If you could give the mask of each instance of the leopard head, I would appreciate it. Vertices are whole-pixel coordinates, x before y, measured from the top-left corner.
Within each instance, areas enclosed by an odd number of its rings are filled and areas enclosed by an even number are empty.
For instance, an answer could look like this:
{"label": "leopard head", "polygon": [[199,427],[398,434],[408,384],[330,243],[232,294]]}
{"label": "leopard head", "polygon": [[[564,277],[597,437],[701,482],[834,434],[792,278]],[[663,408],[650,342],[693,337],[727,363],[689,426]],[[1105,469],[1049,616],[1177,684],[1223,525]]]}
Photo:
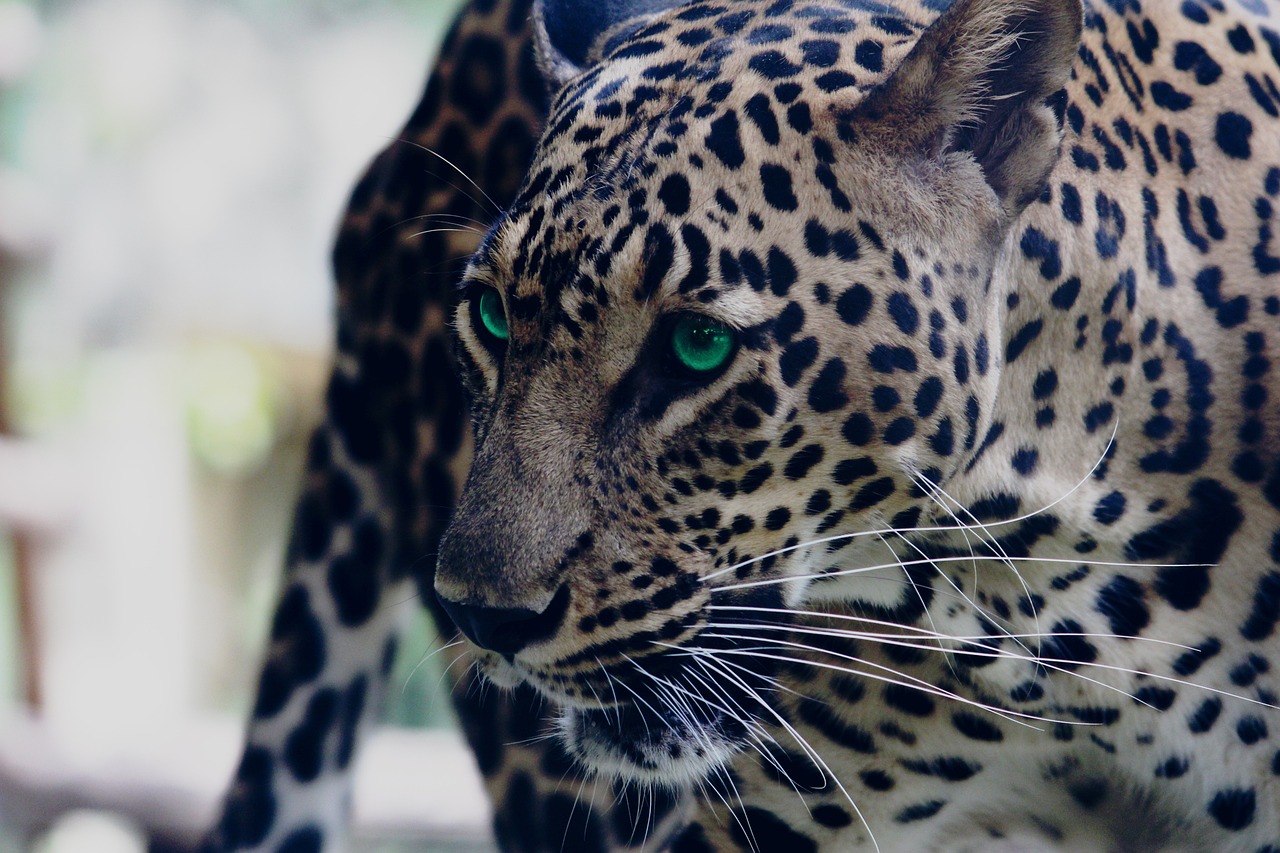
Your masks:
{"label": "leopard head", "polygon": [[928,606],[890,540],[930,523],[932,495],[971,458],[995,391],[998,365],[987,353],[1001,339],[993,278],[1014,217],[1037,196],[1057,156],[1062,124],[1053,99],[1065,83],[1080,34],[1079,0],[959,0],[937,18],[827,0],[609,4],[545,0],[536,14],[541,61],[556,95],[530,170],[516,200],[489,232],[462,280],[455,325],[458,357],[471,401],[477,454],[441,548],[435,590],[494,682],[529,684],[563,707],[561,734],[570,753],[595,770],[671,783],[701,778],[750,742],[756,727],[777,723],[771,701],[795,655],[734,655],[812,612],[855,608],[908,624]]}

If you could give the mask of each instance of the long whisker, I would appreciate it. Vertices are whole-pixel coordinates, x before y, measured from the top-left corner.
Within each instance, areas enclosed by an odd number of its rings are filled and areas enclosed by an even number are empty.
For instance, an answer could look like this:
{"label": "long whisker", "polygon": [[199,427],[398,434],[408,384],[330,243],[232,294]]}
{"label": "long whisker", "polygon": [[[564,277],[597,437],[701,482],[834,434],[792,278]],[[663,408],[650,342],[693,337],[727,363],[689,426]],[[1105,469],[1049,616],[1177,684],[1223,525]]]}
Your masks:
{"label": "long whisker", "polygon": [[[945,556],[880,564],[808,574],[776,577],[717,586],[709,591],[714,593],[806,580],[815,580],[860,574],[901,567],[966,562],[973,558],[966,556]],[[1125,568],[1160,568],[1205,567],[1204,563],[1142,563],[1111,561],[1089,561],[1089,565]],[[1078,565],[1082,562],[1077,559],[1023,556],[1013,556],[1006,559],[1017,562]]]}
{"label": "long whisker", "polygon": [[[423,655],[410,672],[406,675],[401,688],[402,699],[407,692],[408,688],[414,677],[424,665],[437,655],[447,650],[464,644],[463,639],[457,639],[449,643],[439,646],[432,651]],[[449,666],[445,668],[446,673]]]}
{"label": "long whisker", "polygon": [[484,189],[463,170],[442,154],[428,146],[413,140],[397,136],[393,141],[404,143],[427,153],[437,158],[449,166],[476,189],[492,207],[496,213],[501,214],[503,210]]}
{"label": "long whisker", "polygon": [[[730,566],[721,568],[702,577],[704,581],[732,572],[751,564],[772,557],[779,556],[816,545],[850,540],[869,536],[950,532],[958,530],[953,525],[930,525],[908,528],[888,528],[857,531],[823,537],[777,549]],[[984,530],[1016,524],[1028,520],[1046,512],[1072,495],[1092,477],[1105,459],[1107,451],[1103,452],[1087,473],[1062,495],[1042,507],[1014,518],[989,522],[981,525]],[[1113,443],[1118,429],[1117,419],[1107,446],[1108,451]],[[973,530],[973,525],[961,525],[961,529]]]}
{"label": "long whisker", "polygon": [[[1053,671],[1060,672],[1118,693],[1139,703],[1151,707],[1147,702],[1122,689],[1074,671],[1070,667],[1079,666],[1137,674],[1138,671],[1101,663],[1044,657],[1039,655],[1024,655],[990,648],[976,642],[977,649],[963,651],[966,656],[995,659],[1024,661]],[[857,633],[826,629],[797,626],[790,630],[784,626],[765,626],[753,624],[738,627],[731,624],[717,627],[757,630],[771,627],[784,631],[817,636],[829,636],[847,639],[867,639]],[[881,637],[874,641],[879,644],[924,651],[933,651],[951,655],[955,652],[938,648],[933,642],[922,642]],[[797,647],[833,654],[834,652],[805,644],[796,644]],[[709,637],[736,638],[732,635],[705,634]],[[778,640],[769,640],[782,645],[791,645]],[[869,662],[858,659],[861,663],[873,665]],[[743,636],[736,639],[749,639]]]}
{"label": "long whisker", "polygon": [[[979,562],[974,554],[972,544],[969,540],[969,532],[975,532],[979,540],[996,553],[998,560],[1007,566],[1022,588],[1025,600],[1033,606],[1032,616],[1036,632],[1040,631],[1039,614],[1034,608],[1035,599],[1026,581],[1001,544],[969,510],[957,502],[940,487],[925,476],[913,474],[913,480],[940,506],[944,507],[951,516],[959,522],[959,516],[937,495],[941,495],[956,504],[973,523],[977,529],[965,526],[964,536],[969,549],[976,595],[978,584]],[[976,612],[998,627],[1003,627],[1000,621],[971,599],[946,572],[937,571],[939,575],[963,597]],[[903,542],[923,557],[928,557],[921,548],[905,536],[898,533]],[[1030,649],[1024,646],[1024,650],[1031,654]]]}
{"label": "long whisker", "polygon": [[[807,611],[799,609],[741,605],[708,605],[708,609],[718,611],[741,611],[807,617],[813,617],[861,623],[888,629],[893,633],[874,633],[849,630],[848,637],[873,640],[900,638],[903,632],[919,635],[924,639],[954,640],[960,642],[979,642],[1006,638],[1029,639],[1052,637],[1080,637],[1098,639],[1120,639],[1166,646],[1187,651],[1198,651],[1196,647],[1178,642],[1148,637],[1114,634],[1103,632],[1038,632],[960,635],[939,632],[915,626],[850,614]],[[742,627],[767,628],[773,630],[792,630],[801,627],[791,623],[774,623],[761,621],[744,623]],[[716,623],[717,627],[721,627],[723,623]],[[834,631],[839,629],[823,629]]]}
{"label": "long whisker", "polygon": [[747,672],[748,670],[730,661],[722,661],[718,659],[706,649],[700,649],[701,657],[695,651],[695,660],[705,666],[713,665],[725,676],[731,679],[750,696],[762,705],[765,709],[795,740],[812,762],[834,781],[866,830],[876,852],[880,853],[880,847],[874,833],[862,812],[839,778],[830,768],[822,757],[794,727],[739,676],[732,671],[731,667]]}
{"label": "long whisker", "polygon": [[[727,655],[754,657],[781,662],[800,664],[864,677],[881,682],[919,690],[932,695],[968,705],[1004,718],[1013,723],[1037,730],[1042,729],[1023,720],[1053,723],[1072,723],[1073,721],[1051,719],[1029,713],[1000,708],[970,699],[939,687],[925,680],[902,673],[887,666],[830,650],[782,640],[770,640],[768,648],[789,648],[813,652],[857,663],[891,675],[854,669],[850,667],[788,656],[771,654],[755,649],[710,649],[703,647],[679,647],[681,651],[689,653],[704,653],[712,656]],[[735,635],[708,635],[723,639],[737,639],[760,642],[758,638]]]}

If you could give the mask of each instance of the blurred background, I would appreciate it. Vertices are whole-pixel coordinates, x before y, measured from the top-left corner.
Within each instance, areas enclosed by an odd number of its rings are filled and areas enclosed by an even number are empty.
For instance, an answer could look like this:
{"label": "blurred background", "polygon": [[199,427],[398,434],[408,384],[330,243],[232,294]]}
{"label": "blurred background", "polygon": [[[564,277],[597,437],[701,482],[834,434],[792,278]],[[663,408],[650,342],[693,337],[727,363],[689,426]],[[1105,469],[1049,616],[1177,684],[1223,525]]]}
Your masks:
{"label": "blurred background", "polygon": [[[458,0],[0,0],[0,853],[129,853],[181,851],[209,818],[233,766],[274,596],[307,433],[316,420],[330,347],[332,295],[327,251],[347,194],[367,161],[394,137],[411,108]],[[357,779],[358,851],[487,850],[487,818],[470,759],[450,727],[429,628],[420,619],[390,689],[389,729],[366,749]]]}

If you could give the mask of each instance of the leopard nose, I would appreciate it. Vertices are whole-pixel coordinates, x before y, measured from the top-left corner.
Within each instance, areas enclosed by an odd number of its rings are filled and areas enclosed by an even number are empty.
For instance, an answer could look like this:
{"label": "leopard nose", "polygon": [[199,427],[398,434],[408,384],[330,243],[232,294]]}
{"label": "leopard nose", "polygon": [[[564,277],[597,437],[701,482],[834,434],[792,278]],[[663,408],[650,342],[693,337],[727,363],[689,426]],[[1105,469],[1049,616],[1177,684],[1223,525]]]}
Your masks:
{"label": "leopard nose", "polygon": [[558,630],[567,610],[569,601],[569,587],[563,584],[544,609],[538,610],[521,607],[496,607],[480,604],[457,602],[439,596],[441,604],[462,633],[475,644],[508,657],[512,656],[528,646],[550,638]]}

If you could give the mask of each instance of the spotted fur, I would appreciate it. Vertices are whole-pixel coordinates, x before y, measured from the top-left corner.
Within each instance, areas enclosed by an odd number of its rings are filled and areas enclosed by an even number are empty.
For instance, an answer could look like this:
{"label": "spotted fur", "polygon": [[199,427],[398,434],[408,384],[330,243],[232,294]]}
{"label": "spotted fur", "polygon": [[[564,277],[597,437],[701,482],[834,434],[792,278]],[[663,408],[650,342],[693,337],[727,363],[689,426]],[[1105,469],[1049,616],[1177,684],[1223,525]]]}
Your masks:
{"label": "spotted fur", "polygon": [[[463,632],[454,701],[494,803],[496,835],[505,850],[948,850],[1280,851],[1280,380],[1280,7],[1264,0],[954,0],[632,0],[473,1],[454,27],[415,116],[357,187],[338,245],[339,353],[296,522],[290,565],[242,761],[209,849],[308,853],[340,845],[350,757],[394,656],[394,603],[414,584],[447,637]],[[693,373],[672,357],[673,325],[692,315],[732,328],[735,348],[724,365]],[[482,297],[501,307],[503,335],[482,314]]]}

